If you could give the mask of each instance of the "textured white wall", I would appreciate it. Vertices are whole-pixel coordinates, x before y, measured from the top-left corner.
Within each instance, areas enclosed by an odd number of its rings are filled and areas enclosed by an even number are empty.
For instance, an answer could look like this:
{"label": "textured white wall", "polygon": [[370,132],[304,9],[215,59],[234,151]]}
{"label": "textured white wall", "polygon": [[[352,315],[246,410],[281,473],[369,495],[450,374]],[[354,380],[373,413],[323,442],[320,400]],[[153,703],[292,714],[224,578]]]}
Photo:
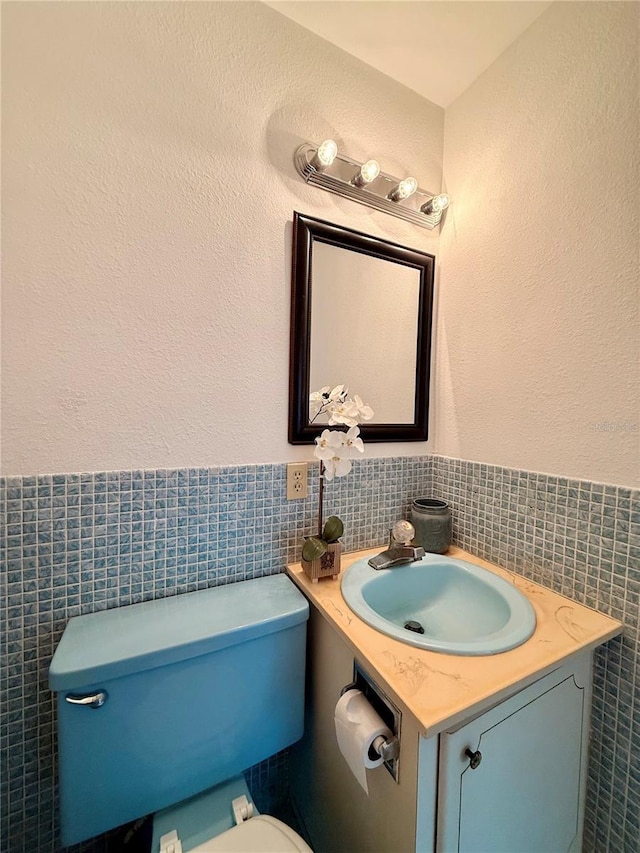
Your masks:
{"label": "textured white wall", "polygon": [[[293,170],[292,155],[299,142],[332,137],[356,159],[377,156],[386,172],[415,173],[424,187],[441,188],[443,111],[266,7],[256,3],[123,3],[11,3],[3,5],[3,203],[4,207],[3,314],[4,339],[2,469],[5,474],[165,466],[201,466],[311,458],[311,449],[287,445],[287,417],[291,218],[294,209],[430,252],[437,252],[438,235],[306,186]],[[425,453],[425,443],[368,446],[369,455]]]}
{"label": "textured white wall", "polygon": [[[260,4],[19,3],[3,5],[3,392],[2,471],[6,474],[158,466],[209,465],[310,458],[310,449],[286,444],[291,210],[295,209],[437,254],[438,236],[308,187],[295,175],[290,156],[300,140],[332,136],[354,157],[377,156],[390,172],[416,171],[423,185],[440,188],[443,114],[439,109]],[[638,324],[638,3],[554,4],[447,112],[446,185],[455,200],[443,230],[436,369],[436,449],[448,455],[633,485],[640,479]],[[370,455],[423,453],[425,444],[368,446]]]}
{"label": "textured white wall", "polygon": [[446,112],[444,182],[454,201],[441,238],[441,273],[438,318],[436,447],[446,455],[626,485],[640,485],[640,272],[639,61],[640,3],[555,2]]}

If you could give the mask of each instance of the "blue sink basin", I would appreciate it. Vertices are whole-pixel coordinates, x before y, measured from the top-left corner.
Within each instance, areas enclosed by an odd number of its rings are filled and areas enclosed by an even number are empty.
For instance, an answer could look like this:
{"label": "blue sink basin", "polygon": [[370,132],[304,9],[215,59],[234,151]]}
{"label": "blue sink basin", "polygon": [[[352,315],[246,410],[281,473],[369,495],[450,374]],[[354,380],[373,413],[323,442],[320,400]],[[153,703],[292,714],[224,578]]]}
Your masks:
{"label": "blue sink basin", "polygon": [[370,626],[400,641],[432,651],[462,655],[489,655],[513,649],[527,640],[534,633],[536,622],[534,610],[526,597],[509,582],[480,566],[455,558],[428,553],[422,560],[405,565],[377,571],[369,566],[366,558],[357,561],[349,567],[342,580],[342,593],[349,607]]}

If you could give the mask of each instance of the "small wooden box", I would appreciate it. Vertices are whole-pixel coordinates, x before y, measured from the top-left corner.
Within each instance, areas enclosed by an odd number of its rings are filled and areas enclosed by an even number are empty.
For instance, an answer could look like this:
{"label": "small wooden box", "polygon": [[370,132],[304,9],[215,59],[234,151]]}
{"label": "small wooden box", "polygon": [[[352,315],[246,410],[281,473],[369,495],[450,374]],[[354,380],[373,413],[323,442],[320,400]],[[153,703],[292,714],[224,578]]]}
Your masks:
{"label": "small wooden box", "polygon": [[306,575],[311,579],[313,583],[317,583],[319,578],[324,577],[336,577],[340,574],[341,564],[342,542],[338,542],[328,545],[328,550],[320,557],[312,561],[308,561],[303,558],[301,560],[302,567]]}

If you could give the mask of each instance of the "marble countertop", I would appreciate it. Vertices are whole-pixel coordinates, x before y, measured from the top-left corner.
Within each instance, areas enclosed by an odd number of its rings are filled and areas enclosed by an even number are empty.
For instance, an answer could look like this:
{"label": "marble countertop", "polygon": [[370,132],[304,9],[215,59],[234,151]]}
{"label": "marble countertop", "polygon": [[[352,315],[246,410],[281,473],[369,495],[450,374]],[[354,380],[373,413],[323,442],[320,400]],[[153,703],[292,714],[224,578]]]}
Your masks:
{"label": "marble countertop", "polygon": [[447,554],[484,567],[509,581],[529,599],[535,611],[537,623],[535,632],[530,639],[516,649],[490,656],[457,656],[427,651],[398,641],[371,628],[351,611],[341,594],[340,580],[348,567],[358,559],[380,553],[381,547],[343,555],[340,579],[325,578],[314,583],[305,575],[299,563],[287,567],[288,574],[310,601],[338,632],[353,651],[356,658],[394,701],[415,718],[423,735],[430,737],[488,708],[543,676],[580,651],[592,649],[619,634],[623,627],[621,623],[518,575],[472,555],[456,547],[451,547]]}

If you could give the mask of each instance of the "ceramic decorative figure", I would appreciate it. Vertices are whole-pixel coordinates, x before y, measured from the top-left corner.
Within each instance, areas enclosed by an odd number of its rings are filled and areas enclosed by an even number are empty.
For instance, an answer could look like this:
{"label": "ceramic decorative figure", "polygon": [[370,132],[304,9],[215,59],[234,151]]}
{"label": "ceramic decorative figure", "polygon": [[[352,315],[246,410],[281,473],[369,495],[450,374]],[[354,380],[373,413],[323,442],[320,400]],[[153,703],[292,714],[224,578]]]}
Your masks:
{"label": "ceramic decorative figure", "polygon": [[324,483],[349,473],[352,467],[352,459],[364,453],[364,444],[359,435],[358,422],[373,418],[373,410],[356,395],[350,398],[344,384],[331,388],[326,386],[310,395],[310,423],[322,415],[328,415],[328,426],[347,426],[347,431],[326,429],[316,439],[314,454],[320,461],[319,468],[320,479],[319,484],[318,534],[306,539],[303,547],[301,564],[306,574],[315,582],[321,577],[336,577],[340,574],[342,545],[339,539],[344,531],[343,522],[336,516],[332,516],[323,524]]}
{"label": "ceramic decorative figure", "polygon": [[415,529],[415,543],[422,546],[426,552],[444,554],[449,548],[451,543],[452,529],[452,523],[450,507],[446,501],[432,498],[421,497],[413,501],[411,511],[411,520]]}

